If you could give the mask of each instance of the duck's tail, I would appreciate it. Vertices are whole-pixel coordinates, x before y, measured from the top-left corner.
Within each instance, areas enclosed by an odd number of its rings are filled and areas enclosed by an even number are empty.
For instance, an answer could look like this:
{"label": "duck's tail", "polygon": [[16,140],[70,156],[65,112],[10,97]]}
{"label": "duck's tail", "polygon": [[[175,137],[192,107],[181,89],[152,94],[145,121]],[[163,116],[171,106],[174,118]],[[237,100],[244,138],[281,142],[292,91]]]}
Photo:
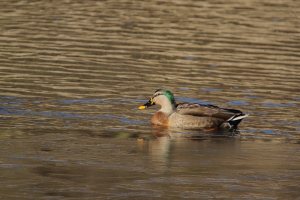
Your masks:
{"label": "duck's tail", "polygon": [[235,115],[228,119],[227,121],[228,125],[229,123],[230,129],[236,129],[238,124],[246,117],[250,115],[244,113],[240,113],[240,114]]}

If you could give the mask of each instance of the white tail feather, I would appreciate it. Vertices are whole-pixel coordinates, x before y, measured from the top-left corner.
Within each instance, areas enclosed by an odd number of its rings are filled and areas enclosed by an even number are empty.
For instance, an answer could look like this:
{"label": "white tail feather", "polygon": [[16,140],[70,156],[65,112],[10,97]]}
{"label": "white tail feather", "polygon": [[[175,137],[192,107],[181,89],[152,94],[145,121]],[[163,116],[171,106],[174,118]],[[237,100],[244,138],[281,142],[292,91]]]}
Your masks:
{"label": "white tail feather", "polygon": [[228,119],[226,125],[227,123],[227,127],[228,125],[230,129],[236,129],[238,124],[242,121],[242,119],[250,115],[242,113],[239,115],[235,115]]}
{"label": "white tail feather", "polygon": [[233,121],[240,120],[250,115],[246,114],[241,116],[236,116],[236,115],[227,120],[228,121]]}

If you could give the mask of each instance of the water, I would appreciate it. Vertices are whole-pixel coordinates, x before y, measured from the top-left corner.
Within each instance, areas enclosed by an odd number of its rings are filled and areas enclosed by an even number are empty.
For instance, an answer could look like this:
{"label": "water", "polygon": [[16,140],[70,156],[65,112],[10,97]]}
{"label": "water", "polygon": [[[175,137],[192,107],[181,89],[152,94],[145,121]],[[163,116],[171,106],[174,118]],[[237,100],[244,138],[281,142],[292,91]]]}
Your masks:
{"label": "water", "polygon": [[[191,199],[229,198],[246,199],[300,199],[300,161],[299,157],[300,131],[299,109],[300,105],[299,83],[300,77],[299,22],[300,4],[293,0],[273,2],[261,1],[85,1],[2,1],[0,9],[0,135],[0,199],[178,199],[182,198]],[[149,119],[159,108],[154,106],[143,111],[136,109],[149,99],[154,91],[162,87],[170,89],[179,101],[208,104],[242,110],[250,115],[240,124],[238,133],[179,130],[152,126]]]}

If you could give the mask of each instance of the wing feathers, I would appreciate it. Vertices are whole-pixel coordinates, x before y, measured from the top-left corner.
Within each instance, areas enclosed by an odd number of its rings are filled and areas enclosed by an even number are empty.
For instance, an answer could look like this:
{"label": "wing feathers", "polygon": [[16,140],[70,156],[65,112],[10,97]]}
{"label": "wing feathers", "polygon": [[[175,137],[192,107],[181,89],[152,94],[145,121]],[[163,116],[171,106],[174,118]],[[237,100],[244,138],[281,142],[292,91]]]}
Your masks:
{"label": "wing feathers", "polygon": [[203,116],[207,116],[224,119],[226,121],[235,116],[238,115],[242,114],[242,112],[238,110],[230,109],[223,109],[216,106],[210,105],[203,105],[191,103],[179,103],[181,104],[177,104],[175,111],[176,112],[179,114],[184,115]]}

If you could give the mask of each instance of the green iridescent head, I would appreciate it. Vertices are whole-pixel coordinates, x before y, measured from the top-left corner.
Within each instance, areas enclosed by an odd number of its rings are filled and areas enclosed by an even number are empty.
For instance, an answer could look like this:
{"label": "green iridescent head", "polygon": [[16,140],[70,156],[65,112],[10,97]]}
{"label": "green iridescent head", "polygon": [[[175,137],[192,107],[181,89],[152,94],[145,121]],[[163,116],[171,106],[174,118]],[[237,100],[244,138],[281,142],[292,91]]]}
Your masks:
{"label": "green iridescent head", "polygon": [[159,95],[164,95],[169,99],[173,106],[174,104],[175,106],[176,102],[174,96],[169,90],[163,89],[159,89],[156,91],[155,92],[152,98],[153,98]]}

